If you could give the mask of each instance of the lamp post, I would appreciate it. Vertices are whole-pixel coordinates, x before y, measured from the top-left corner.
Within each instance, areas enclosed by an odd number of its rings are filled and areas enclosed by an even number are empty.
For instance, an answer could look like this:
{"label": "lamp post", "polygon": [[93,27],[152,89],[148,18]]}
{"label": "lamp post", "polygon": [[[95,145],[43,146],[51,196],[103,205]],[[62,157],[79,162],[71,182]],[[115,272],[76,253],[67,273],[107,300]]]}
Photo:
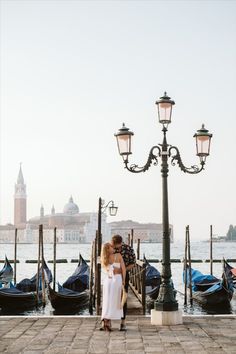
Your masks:
{"label": "lamp post", "polygon": [[110,216],[116,216],[118,208],[118,207],[114,205],[114,201],[109,201],[106,205],[104,201],[101,197],[99,197],[98,210],[98,222],[97,239],[97,243],[98,247],[97,250],[98,254],[97,275],[97,296],[96,307],[96,311],[98,315],[100,314],[101,296],[101,264],[100,259],[101,255],[102,237],[102,231],[101,233],[102,225],[102,213],[104,213],[109,207],[109,212]]}
{"label": "lamp post", "polygon": [[166,134],[168,130],[168,125],[171,123],[172,109],[175,103],[166,93],[156,102],[158,111],[159,123],[162,123],[163,140],[162,144],[155,145],[151,149],[146,164],[141,167],[135,164],[129,165],[129,157],[132,153],[131,148],[131,140],[134,133],[127,128],[124,123],[122,127],[115,135],[117,139],[118,150],[124,161],[125,168],[132,173],[138,173],[147,171],[151,165],[158,165],[160,159],[161,164],[162,186],[162,222],[163,230],[162,253],[162,272],[161,276],[162,280],[158,297],[152,310],[151,323],[156,324],[169,325],[182,323],[182,314],[178,309],[178,303],[175,298],[175,293],[171,276],[170,249],[169,217],[168,202],[168,187],[167,180],[169,168],[168,159],[173,166],[177,163],[180,169],[185,173],[194,174],[200,173],[204,168],[206,158],[210,152],[210,144],[212,136],[203,125],[195,134],[197,155],[200,159],[200,166],[194,165],[190,167],[186,167],[182,161],[179,150],[176,146],[172,146],[167,143]]}

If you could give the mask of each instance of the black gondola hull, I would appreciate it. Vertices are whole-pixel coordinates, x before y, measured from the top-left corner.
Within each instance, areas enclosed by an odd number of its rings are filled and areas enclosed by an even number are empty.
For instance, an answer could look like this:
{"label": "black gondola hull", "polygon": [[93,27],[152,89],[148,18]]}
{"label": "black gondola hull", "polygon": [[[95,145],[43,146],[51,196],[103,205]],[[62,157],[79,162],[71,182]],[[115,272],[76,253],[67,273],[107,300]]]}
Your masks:
{"label": "black gondola hull", "polygon": [[49,293],[49,298],[52,306],[55,310],[70,309],[76,308],[83,307],[88,305],[89,297],[89,293],[90,292],[86,291],[80,293],[72,292],[72,293],[68,295],[62,294],[64,293],[54,291],[49,285],[48,289]]}
{"label": "black gondola hull", "polygon": [[192,295],[193,299],[199,303],[205,306],[222,306],[220,307],[227,306],[225,307],[230,306],[230,302],[232,298],[232,293],[223,288],[218,291],[210,294],[204,294],[203,292],[199,291],[194,291]]}
{"label": "black gondola hull", "polygon": [[31,308],[37,306],[38,303],[36,293],[31,292],[27,293],[21,292],[23,293],[11,293],[10,290],[12,289],[0,289],[0,308],[5,309],[13,309]]}

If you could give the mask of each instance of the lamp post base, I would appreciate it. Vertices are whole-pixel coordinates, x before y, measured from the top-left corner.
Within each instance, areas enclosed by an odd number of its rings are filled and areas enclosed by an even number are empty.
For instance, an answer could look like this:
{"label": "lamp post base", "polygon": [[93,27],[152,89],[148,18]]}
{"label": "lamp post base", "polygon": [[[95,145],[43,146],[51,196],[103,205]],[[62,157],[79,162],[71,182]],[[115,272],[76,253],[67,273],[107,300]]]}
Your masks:
{"label": "lamp post base", "polygon": [[176,325],[183,324],[182,312],[181,310],[173,311],[160,311],[153,309],[151,311],[151,324],[154,325],[163,325],[161,326],[170,325]]}

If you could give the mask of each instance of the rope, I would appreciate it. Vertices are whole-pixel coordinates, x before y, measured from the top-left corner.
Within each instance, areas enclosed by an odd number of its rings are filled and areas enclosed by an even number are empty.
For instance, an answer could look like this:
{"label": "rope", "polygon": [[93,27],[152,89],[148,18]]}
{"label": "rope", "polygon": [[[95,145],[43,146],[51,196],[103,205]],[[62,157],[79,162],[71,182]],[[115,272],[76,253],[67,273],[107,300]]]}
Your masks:
{"label": "rope", "polygon": [[143,268],[142,270],[134,274],[130,274],[130,277],[136,277],[138,275],[142,274],[144,271],[145,270],[147,269]]}
{"label": "rope", "polygon": [[177,292],[183,296],[185,296],[184,293],[183,293],[180,291],[175,289]]}

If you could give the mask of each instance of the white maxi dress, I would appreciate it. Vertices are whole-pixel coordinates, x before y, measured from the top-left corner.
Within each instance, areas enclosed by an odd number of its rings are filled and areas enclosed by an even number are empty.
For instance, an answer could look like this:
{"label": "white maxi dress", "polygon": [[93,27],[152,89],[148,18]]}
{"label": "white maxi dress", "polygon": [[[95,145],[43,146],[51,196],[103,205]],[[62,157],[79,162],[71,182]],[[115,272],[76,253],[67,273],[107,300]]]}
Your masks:
{"label": "white maxi dress", "polygon": [[102,315],[102,319],[106,319],[117,320],[123,318],[123,308],[121,305],[122,282],[122,274],[114,274],[113,269],[116,268],[121,268],[120,263],[115,262],[108,266],[107,273],[104,278],[103,287],[103,292]]}

